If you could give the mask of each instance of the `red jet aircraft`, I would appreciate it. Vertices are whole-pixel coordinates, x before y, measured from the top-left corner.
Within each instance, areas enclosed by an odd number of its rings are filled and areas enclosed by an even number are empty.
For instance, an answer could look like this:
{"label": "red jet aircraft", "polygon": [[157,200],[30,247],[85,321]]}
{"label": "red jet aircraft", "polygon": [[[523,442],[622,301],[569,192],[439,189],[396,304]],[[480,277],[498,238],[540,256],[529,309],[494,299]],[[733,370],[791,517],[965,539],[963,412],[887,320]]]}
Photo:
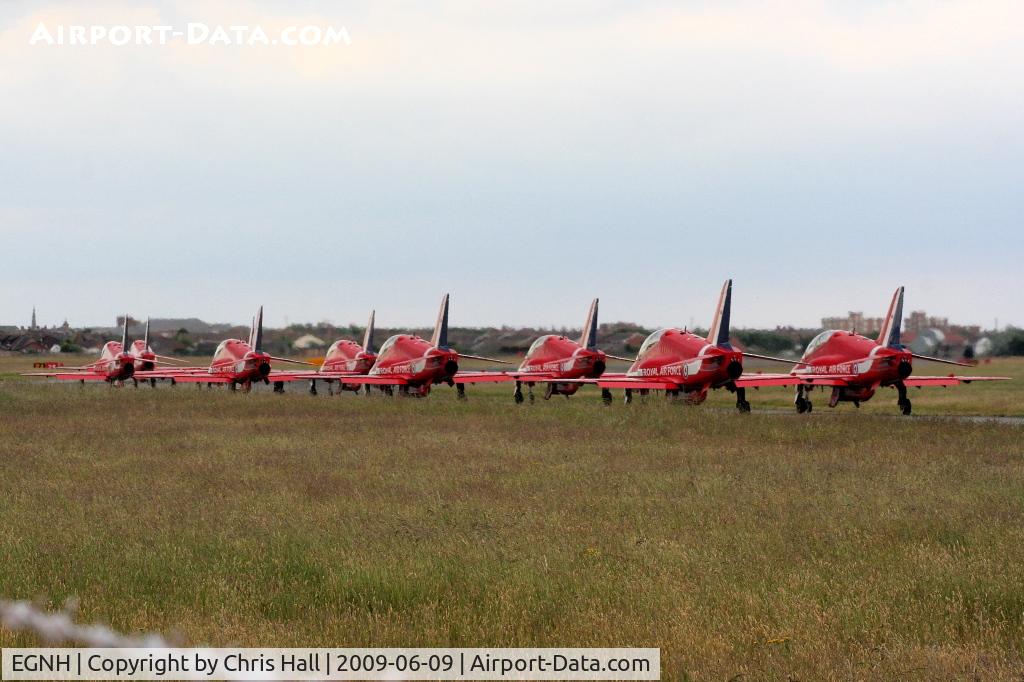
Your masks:
{"label": "red jet aircraft", "polygon": [[809,343],[802,358],[789,375],[769,375],[744,377],[743,386],[766,386],[797,385],[795,403],[798,413],[811,412],[810,390],[815,386],[833,387],[829,406],[834,407],[840,402],[853,402],[855,406],[870,399],[879,387],[894,387],[897,391],[899,408],[904,415],[911,414],[912,405],[907,395],[907,387],[948,386],[975,381],[1006,380],[1010,377],[976,376],[912,376],[912,360],[916,359],[960,366],[972,366],[967,364],[913,353],[900,343],[904,289],[901,285],[895,292],[878,337],[873,340],[851,331],[829,330],[822,332]]}
{"label": "red jet aircraft", "polygon": [[444,294],[432,337],[429,341],[416,335],[404,334],[392,336],[384,342],[371,369],[364,375],[351,374],[343,377],[344,383],[354,385],[377,385],[390,396],[396,386],[403,395],[427,396],[433,385],[443,383],[456,387],[460,398],[465,398],[464,384],[480,381],[507,381],[508,377],[494,378],[500,373],[490,372],[459,372],[458,359],[463,358],[508,364],[500,360],[459,353],[448,345],[448,328],[449,294]]}
{"label": "red jet aircraft", "polygon": [[339,339],[330,346],[318,371],[310,374],[310,394],[317,395],[317,380],[324,380],[328,385],[328,393],[334,395],[333,383],[338,382],[340,391],[349,391],[358,392],[362,387],[369,394],[369,385],[351,384],[344,381],[347,376],[368,374],[377,359],[373,344],[375,321],[375,311],[371,311],[370,317],[365,331],[362,345],[347,339]]}
{"label": "red jet aircraft", "polygon": [[121,342],[111,341],[106,342],[101,350],[100,358],[95,362],[88,365],[75,367],[63,367],[53,372],[36,372],[23,374],[23,376],[48,376],[59,380],[92,381],[103,381],[109,384],[121,386],[126,380],[133,380],[137,387],[136,372],[151,370],[158,364],[177,360],[155,354],[149,346],[149,320],[147,320],[145,338],[129,344],[127,331],[129,316],[125,314],[123,322]]}
{"label": "red jet aircraft", "polygon": [[[560,335],[547,335],[539,337],[530,347],[518,370],[506,373],[516,383],[514,397],[515,403],[523,403],[522,385],[526,383],[531,403],[534,399],[532,388],[537,383],[546,383],[544,399],[549,399],[553,395],[572,396],[582,385],[572,380],[583,378],[596,379],[604,374],[608,358],[630,362],[634,359],[615,356],[597,348],[598,316],[599,300],[595,298],[590,307],[583,329],[582,336],[578,342]],[[602,388],[602,399],[608,404],[612,399],[610,389]]]}
{"label": "red jet aircraft", "polygon": [[625,374],[597,379],[596,383],[603,389],[625,388],[625,403],[631,403],[633,391],[665,390],[670,397],[683,396],[689,403],[698,404],[706,400],[708,389],[724,388],[737,394],[736,407],[742,412],[750,412],[750,405],[745,398],[745,385],[738,381],[743,374],[743,356],[790,363],[792,361],[740,351],[733,348],[729,342],[732,284],[731,278],[723,285],[708,336],[704,339],[684,329],[668,328],[658,330],[649,335],[642,345],[633,364]]}
{"label": "red jet aircraft", "polygon": [[218,345],[209,367],[184,367],[139,373],[138,377],[144,379],[171,379],[172,383],[227,384],[232,391],[240,386],[244,392],[250,391],[254,382],[273,383],[275,392],[283,392],[284,382],[308,379],[308,372],[277,372],[271,369],[271,361],[277,361],[308,365],[313,363],[272,356],[263,350],[263,309],[261,305],[253,322],[248,340],[226,339]]}

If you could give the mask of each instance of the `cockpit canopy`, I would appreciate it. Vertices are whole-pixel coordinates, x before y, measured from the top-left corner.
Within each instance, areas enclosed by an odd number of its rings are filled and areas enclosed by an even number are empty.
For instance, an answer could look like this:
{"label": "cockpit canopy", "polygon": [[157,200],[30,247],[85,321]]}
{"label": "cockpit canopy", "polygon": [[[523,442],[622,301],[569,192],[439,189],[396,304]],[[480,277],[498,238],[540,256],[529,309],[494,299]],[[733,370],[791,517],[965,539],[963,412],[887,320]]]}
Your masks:
{"label": "cockpit canopy", "polygon": [[542,347],[548,339],[553,338],[553,335],[545,335],[536,339],[527,351],[527,355],[532,355]]}
{"label": "cockpit canopy", "polygon": [[387,339],[380,348],[378,354],[383,355],[387,353],[398,341],[401,337],[401,335],[394,335]]}
{"label": "cockpit canopy", "polygon": [[637,355],[638,359],[643,358],[650,350],[654,346],[659,342],[662,337],[669,329],[660,329],[650,334],[642,345]]}
{"label": "cockpit canopy", "polygon": [[827,330],[820,333],[810,341],[805,351],[803,356],[807,357],[835,335],[842,333],[836,330]]}

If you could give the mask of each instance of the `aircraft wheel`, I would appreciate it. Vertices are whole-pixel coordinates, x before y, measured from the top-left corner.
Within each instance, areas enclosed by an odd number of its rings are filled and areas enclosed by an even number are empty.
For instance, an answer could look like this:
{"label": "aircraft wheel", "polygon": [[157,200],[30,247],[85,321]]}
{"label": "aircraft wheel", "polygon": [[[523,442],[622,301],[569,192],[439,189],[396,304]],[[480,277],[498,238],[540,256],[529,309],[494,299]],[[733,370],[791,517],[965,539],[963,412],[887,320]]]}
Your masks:
{"label": "aircraft wheel", "polygon": [[525,399],[522,390],[520,382],[516,382],[516,385],[514,393],[514,400],[516,404],[522,404]]}
{"label": "aircraft wheel", "polygon": [[813,405],[811,401],[807,399],[806,404],[806,412],[811,413],[813,409]]}
{"label": "aircraft wheel", "polygon": [[156,380],[157,379],[154,378],[150,379],[150,384],[152,388],[155,388],[156,386]]}
{"label": "aircraft wheel", "polygon": [[810,402],[802,396],[799,396],[795,402],[796,409],[799,414],[802,414],[810,411]]}
{"label": "aircraft wheel", "polygon": [[628,405],[632,403],[633,398],[631,389],[624,389],[624,404]]}
{"label": "aircraft wheel", "polygon": [[316,396],[317,394],[317,387],[316,380],[311,380],[310,383],[309,391],[310,395]]}
{"label": "aircraft wheel", "polygon": [[543,395],[544,400],[550,400],[554,392],[554,385],[550,382],[546,384],[544,396]]}
{"label": "aircraft wheel", "polygon": [[273,384],[273,392],[275,393],[284,394],[284,381],[275,381]]}
{"label": "aircraft wheel", "polygon": [[465,384],[459,383],[456,385],[457,393],[457,399],[463,401],[467,400],[465,389]]}
{"label": "aircraft wheel", "polygon": [[912,405],[910,400],[906,398],[900,405],[902,415],[911,415],[912,411]]}
{"label": "aircraft wheel", "polygon": [[749,402],[745,400],[737,401],[737,408],[739,412],[743,413],[747,413],[751,412],[751,406]]}
{"label": "aircraft wheel", "polygon": [[601,395],[602,401],[604,405],[611,405],[613,401],[613,397],[610,389],[606,388],[602,388]]}

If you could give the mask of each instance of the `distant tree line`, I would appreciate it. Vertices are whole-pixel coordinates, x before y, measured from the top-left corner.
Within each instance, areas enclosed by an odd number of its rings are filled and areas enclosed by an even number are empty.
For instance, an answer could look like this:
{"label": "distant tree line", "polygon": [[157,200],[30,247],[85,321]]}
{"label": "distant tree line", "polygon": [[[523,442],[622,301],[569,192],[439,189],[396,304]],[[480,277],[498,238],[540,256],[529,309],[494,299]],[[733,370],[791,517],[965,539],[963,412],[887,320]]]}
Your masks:
{"label": "distant tree line", "polygon": [[991,355],[1002,356],[1019,356],[1024,355],[1024,329],[1011,326],[1000,332],[993,333],[990,337],[992,344]]}

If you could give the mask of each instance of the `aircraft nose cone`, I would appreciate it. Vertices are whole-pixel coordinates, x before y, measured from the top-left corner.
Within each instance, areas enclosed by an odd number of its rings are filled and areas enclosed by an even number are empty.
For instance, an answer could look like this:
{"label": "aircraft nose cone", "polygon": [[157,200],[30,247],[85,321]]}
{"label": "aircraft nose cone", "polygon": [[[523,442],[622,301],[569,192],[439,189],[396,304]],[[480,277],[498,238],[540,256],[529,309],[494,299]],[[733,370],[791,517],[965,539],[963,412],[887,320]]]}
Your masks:
{"label": "aircraft nose cone", "polygon": [[261,361],[257,368],[260,375],[264,377],[268,376],[271,371],[271,367],[268,361]]}
{"label": "aircraft nose cone", "polygon": [[897,369],[897,373],[900,379],[904,379],[910,376],[912,372],[912,365],[908,360],[904,359],[899,362]]}
{"label": "aircraft nose cone", "polygon": [[726,367],[727,374],[731,380],[738,379],[742,374],[743,369],[741,363],[736,360],[731,360]]}

